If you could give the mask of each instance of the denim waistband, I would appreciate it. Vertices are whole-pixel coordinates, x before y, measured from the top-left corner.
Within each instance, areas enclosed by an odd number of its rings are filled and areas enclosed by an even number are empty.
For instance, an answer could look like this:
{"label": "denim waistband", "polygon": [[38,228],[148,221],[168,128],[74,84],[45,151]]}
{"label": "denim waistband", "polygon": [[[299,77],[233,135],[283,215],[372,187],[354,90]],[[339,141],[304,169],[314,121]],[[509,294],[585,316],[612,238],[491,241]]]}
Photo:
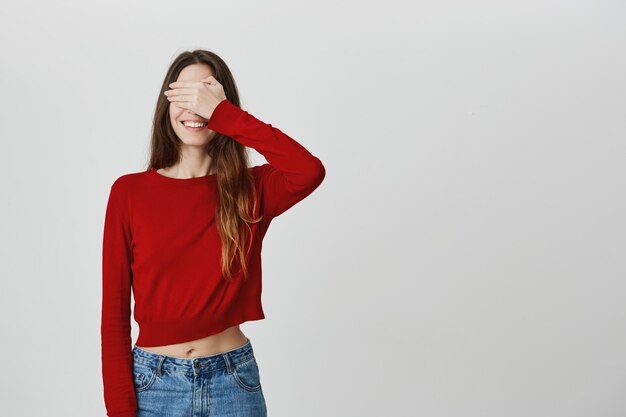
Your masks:
{"label": "denim waistband", "polygon": [[196,371],[203,370],[212,371],[220,369],[228,369],[237,364],[245,362],[253,358],[254,354],[250,339],[246,338],[247,340],[245,344],[239,347],[212,355],[192,358],[181,358],[158,354],[144,350],[134,344],[132,349],[134,362],[145,365],[157,370],[158,372],[163,371],[193,373],[195,367]]}

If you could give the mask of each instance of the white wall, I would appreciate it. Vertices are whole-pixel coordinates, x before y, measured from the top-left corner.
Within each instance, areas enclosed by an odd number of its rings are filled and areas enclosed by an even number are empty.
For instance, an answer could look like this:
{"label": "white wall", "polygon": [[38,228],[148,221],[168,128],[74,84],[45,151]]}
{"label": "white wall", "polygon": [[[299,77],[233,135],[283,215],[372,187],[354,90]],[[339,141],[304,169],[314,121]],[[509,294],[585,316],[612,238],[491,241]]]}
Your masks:
{"label": "white wall", "polygon": [[119,175],[144,169],[154,105],[169,60],[185,49],[206,48],[223,56],[236,76],[245,110],[293,136],[324,162],[328,173],[323,184],[311,196],[274,221],[264,243],[264,303],[267,319],[241,325],[255,346],[270,417],[343,416],[522,417],[622,416],[626,414],[625,206],[626,142],[626,7],[623,1],[391,1],[377,3],[353,1],[105,2],[13,2],[0,5],[2,150],[1,203],[0,324],[2,328],[0,388],[0,415],[12,415],[104,416],[100,369],[100,265],[102,228],[109,185]]}

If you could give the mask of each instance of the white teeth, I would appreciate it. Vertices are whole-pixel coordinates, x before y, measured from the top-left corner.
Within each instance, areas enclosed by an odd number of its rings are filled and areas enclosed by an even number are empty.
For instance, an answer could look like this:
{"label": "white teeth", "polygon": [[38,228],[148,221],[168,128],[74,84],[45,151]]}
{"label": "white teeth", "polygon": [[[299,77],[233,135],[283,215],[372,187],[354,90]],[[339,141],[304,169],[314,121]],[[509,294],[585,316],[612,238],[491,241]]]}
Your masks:
{"label": "white teeth", "polygon": [[202,122],[191,122],[185,121],[187,122],[183,122],[184,125],[190,127],[202,127],[206,126],[206,123]]}

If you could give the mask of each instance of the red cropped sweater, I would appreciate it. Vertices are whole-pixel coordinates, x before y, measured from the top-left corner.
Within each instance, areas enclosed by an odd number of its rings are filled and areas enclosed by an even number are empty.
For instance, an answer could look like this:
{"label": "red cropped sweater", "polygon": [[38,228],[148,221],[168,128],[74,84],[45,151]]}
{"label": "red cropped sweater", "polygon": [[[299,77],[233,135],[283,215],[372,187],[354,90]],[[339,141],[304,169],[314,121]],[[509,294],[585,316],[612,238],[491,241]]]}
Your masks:
{"label": "red cropped sweater", "polygon": [[136,403],[132,372],[131,312],[130,303],[132,290],[135,302],[133,316],[140,329],[136,345],[145,347],[168,345],[194,340],[218,333],[233,325],[265,318],[261,301],[261,256],[262,240],[272,219],[281,214],[314,191],[325,178],[325,169],[320,160],[279,129],[263,122],[224,99],[215,109],[208,123],[208,128],[256,150],[265,157],[268,163],[250,168],[258,195],[254,216],[263,215],[262,222],[251,224],[252,244],[246,260],[248,279],[244,282],[236,256],[231,269],[235,273],[231,282],[224,280],[221,270],[221,242],[215,221],[218,194],[216,174],[186,179],[177,179],[160,175],[155,169],[122,175],[111,186],[104,224],[102,262],[101,356],[105,406],[109,417],[135,417]]}

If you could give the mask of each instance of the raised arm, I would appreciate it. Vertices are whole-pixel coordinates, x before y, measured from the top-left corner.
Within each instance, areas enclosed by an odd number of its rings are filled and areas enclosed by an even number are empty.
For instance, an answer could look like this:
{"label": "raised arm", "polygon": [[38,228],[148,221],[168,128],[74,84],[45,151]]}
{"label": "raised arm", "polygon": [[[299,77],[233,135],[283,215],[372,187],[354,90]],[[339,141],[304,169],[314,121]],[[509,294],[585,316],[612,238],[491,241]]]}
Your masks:
{"label": "raised arm", "polygon": [[131,326],[130,321],[131,312],[130,303],[132,280],[131,261],[132,263],[131,240],[127,194],[119,178],[111,187],[106,213],[103,237],[102,268],[102,295],[101,340],[102,373],[104,389],[104,398],[108,417],[136,417],[136,395],[134,389],[132,366]]}
{"label": "raised arm", "polygon": [[321,161],[296,141],[271,124],[265,123],[225,99],[220,102],[214,110],[208,122],[207,128],[230,137],[245,146],[253,148],[265,157],[268,163],[263,165],[259,170],[263,188],[262,198],[265,220],[268,224],[271,219],[281,214],[313,192],[321,183],[325,176],[325,168]]}

